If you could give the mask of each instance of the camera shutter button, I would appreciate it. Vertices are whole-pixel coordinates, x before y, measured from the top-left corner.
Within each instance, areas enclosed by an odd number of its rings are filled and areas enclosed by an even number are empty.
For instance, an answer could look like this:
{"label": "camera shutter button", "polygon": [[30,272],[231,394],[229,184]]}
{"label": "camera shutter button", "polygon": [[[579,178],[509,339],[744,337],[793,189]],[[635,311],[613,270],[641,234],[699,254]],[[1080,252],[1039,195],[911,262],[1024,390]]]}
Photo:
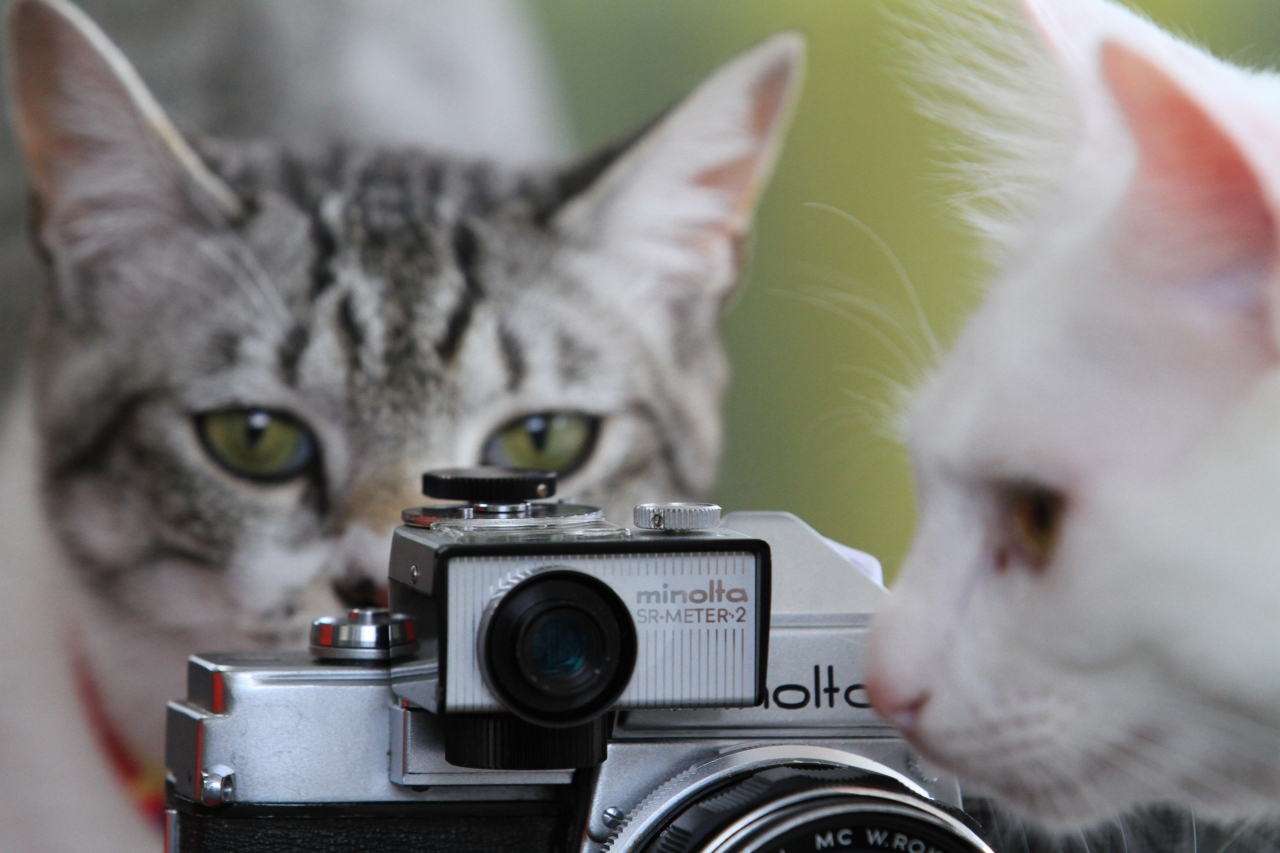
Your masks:
{"label": "camera shutter button", "polygon": [[635,507],[633,517],[635,526],[640,529],[679,532],[702,530],[716,528],[721,522],[721,506],[708,503],[673,502],[670,503],[651,503],[641,504]]}

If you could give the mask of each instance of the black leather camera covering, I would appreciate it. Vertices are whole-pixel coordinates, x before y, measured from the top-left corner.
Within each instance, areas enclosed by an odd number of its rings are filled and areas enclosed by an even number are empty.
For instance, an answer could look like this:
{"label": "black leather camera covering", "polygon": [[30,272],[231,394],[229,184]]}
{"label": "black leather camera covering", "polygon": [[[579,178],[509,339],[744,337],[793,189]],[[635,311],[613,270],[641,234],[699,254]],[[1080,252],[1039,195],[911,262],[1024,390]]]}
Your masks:
{"label": "black leather camera covering", "polygon": [[561,803],[524,803],[478,804],[433,803],[429,804],[381,804],[373,808],[366,806],[221,808],[178,807],[178,853],[366,853],[477,853],[558,853],[569,848],[573,810]]}

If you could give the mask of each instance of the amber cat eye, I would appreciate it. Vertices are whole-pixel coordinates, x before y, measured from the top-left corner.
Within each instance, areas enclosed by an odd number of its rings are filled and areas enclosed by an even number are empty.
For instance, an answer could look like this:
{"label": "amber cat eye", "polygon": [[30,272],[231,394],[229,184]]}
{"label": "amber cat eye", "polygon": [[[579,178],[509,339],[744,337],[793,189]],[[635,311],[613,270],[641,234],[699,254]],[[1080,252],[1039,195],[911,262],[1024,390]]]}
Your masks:
{"label": "amber cat eye", "polygon": [[1057,490],[1034,484],[1011,486],[1007,507],[1009,532],[1015,549],[1035,568],[1044,568],[1053,556],[1060,534],[1066,506],[1065,496]]}

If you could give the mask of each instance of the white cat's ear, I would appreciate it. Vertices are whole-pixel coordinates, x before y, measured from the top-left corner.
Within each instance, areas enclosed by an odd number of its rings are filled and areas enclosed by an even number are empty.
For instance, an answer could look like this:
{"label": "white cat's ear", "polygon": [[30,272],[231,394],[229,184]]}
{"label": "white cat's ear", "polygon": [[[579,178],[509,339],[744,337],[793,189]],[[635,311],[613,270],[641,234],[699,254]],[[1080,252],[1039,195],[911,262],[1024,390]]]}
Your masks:
{"label": "white cat's ear", "polygon": [[[1115,257],[1135,281],[1157,288],[1156,297],[1177,312],[1189,304],[1192,314],[1248,323],[1260,334],[1235,337],[1234,342],[1255,348],[1280,328],[1280,305],[1276,305],[1277,192],[1280,188],[1280,127],[1273,124],[1249,73],[1233,67],[1172,36],[1120,5],[1098,0],[1020,0],[1036,30],[1075,90],[1085,149],[1079,156],[1097,174],[1114,174],[1112,186],[1122,173],[1106,171],[1133,152],[1137,158],[1112,232]],[[1175,291],[1192,301],[1173,300]]]}
{"label": "white cat's ear", "polygon": [[[555,224],[562,233],[619,269],[615,281],[650,279],[662,286],[690,290],[683,297],[726,296],[738,277],[742,243],[748,233],[759,198],[774,166],[801,87],[805,49],[803,37],[788,31],[775,36],[723,66],[626,149],[587,188],[556,214]],[[647,289],[637,281],[637,292]]]}
{"label": "white cat's ear", "polygon": [[[1156,266],[1151,271],[1197,281],[1237,282],[1235,286],[1259,290],[1252,298],[1247,292],[1229,301],[1239,305],[1265,302],[1276,260],[1275,210],[1268,189],[1248,150],[1246,128],[1234,134],[1189,92],[1154,62],[1126,45],[1108,40],[1099,50],[1103,76],[1137,146],[1138,164],[1124,214],[1124,244],[1130,247],[1128,260]],[[1221,98],[1216,105],[1220,108],[1231,101]],[[1280,134],[1271,135],[1280,144]]]}
{"label": "white cat's ear", "polygon": [[1114,120],[1114,108],[1110,101],[1115,85],[1106,78],[1105,64],[1101,60],[1104,45],[1110,43],[1134,51],[1160,70],[1194,102],[1198,102],[1230,132],[1232,120],[1248,114],[1247,108],[1235,117],[1227,103],[1213,104],[1214,100],[1234,98],[1241,84],[1240,72],[1188,43],[1169,34],[1136,13],[1111,0],[1018,0],[1037,35],[1076,89],[1078,104],[1087,134],[1105,134],[1109,131],[1108,122]]}
{"label": "white cat's ear", "polygon": [[1204,341],[1220,364],[1257,365],[1274,362],[1280,315],[1277,286],[1276,184],[1267,175],[1268,151],[1280,147],[1280,128],[1269,127],[1249,93],[1247,77],[1226,66],[1214,66],[1218,80],[1198,72],[1191,81],[1180,80],[1166,57],[1155,59],[1121,41],[1103,41],[1097,55],[1102,81],[1138,157],[1113,229],[1112,251],[1125,280],[1132,282],[1152,321],[1162,316],[1170,329],[1192,334]]}
{"label": "white cat's ear", "polygon": [[178,215],[177,206],[195,207],[207,215],[234,217],[242,213],[238,196],[204,164],[172,124],[131,65],[92,20],[67,0],[17,0],[11,8],[9,39],[14,118],[28,164],[41,229],[65,232],[58,237],[88,232],[85,216],[145,206]]}
{"label": "white cat's ear", "polygon": [[1142,37],[1145,33],[1163,41],[1169,37],[1127,9],[1102,0],[1019,0],[1019,4],[1042,40],[1070,72],[1083,76],[1097,76],[1096,58],[1098,47],[1103,40],[1125,34]]}

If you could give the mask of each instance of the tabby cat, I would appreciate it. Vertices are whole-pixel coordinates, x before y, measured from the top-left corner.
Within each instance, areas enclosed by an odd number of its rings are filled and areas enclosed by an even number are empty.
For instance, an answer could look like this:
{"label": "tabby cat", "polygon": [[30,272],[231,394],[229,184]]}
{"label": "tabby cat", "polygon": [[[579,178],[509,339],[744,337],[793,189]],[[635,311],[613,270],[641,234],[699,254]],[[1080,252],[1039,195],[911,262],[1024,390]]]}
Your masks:
{"label": "tabby cat", "polygon": [[[728,371],[716,324],[738,276],[753,210],[775,161],[800,82],[803,46],[797,35],[779,35],[728,64],[647,130],[567,168],[515,169],[411,147],[339,145],[308,153],[263,142],[233,143],[180,134],[103,32],[66,0],[18,0],[11,23],[15,117],[32,178],[34,239],[51,272],[38,319],[28,398],[8,439],[8,482],[40,489],[44,511],[14,513],[5,536],[43,535],[61,614],[41,621],[68,620],[57,664],[97,713],[78,712],[135,762],[156,762],[160,752],[164,701],[183,692],[184,658],[195,650],[297,647],[315,615],[382,600],[390,531],[403,507],[422,500],[416,489],[422,469],[480,463],[535,466],[561,473],[561,493],[602,506],[616,519],[641,499],[702,497],[714,482],[721,438],[719,406]],[[10,717],[31,724],[0,729],[0,802],[9,798],[13,765],[47,764],[54,780],[98,804],[120,796],[61,749],[35,742],[48,722],[38,710]],[[28,600],[50,598],[46,581],[27,580]],[[23,441],[35,447],[38,468],[23,471]]]}

